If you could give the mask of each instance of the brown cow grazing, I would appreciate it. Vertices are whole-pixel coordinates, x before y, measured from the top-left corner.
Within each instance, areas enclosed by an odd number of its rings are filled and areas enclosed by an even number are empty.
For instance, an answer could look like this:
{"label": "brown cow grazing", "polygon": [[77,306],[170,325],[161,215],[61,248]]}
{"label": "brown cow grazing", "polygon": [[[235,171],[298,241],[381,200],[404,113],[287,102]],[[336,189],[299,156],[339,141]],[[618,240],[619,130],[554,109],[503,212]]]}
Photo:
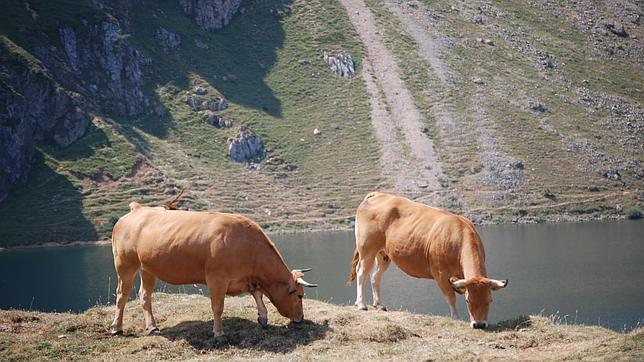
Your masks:
{"label": "brown cow grazing", "polygon": [[357,293],[356,306],[361,310],[366,310],[362,292],[366,277],[376,265],[371,280],[375,307],[383,309],[380,297],[380,284],[382,276],[392,260],[402,271],[416,278],[435,279],[450,307],[452,317],[459,317],[455,305],[455,292],[465,295],[472,328],[486,328],[489,307],[492,300],[490,292],[507,286],[507,280],[496,280],[487,278],[483,245],[473,225],[468,219],[451,213],[414,202],[405,198],[378,192],[368,194],[357,209],[355,225],[356,245],[349,282],[357,279]]}
{"label": "brown cow grazing", "polygon": [[157,277],[171,284],[206,284],[210,291],[212,308],[214,315],[214,329],[215,340],[219,345],[226,342],[221,322],[225,296],[249,292],[256,300],[259,316],[258,321],[263,327],[267,327],[267,311],[262,299],[264,293],[269,298],[280,314],[298,323],[303,320],[303,286],[317,286],[306,282],[302,278],[304,270],[289,271],[279,251],[257,224],[244,216],[222,213],[169,210],[164,207],[144,207],[133,201],[130,205],[131,211],[119,219],[114,228],[112,238],[113,253],[118,282],[115,319],[112,324],[112,334],[121,334],[124,308],[134,283],[134,276],[138,270],[141,278],[140,301],[144,311],[146,330],[150,332],[159,332],[151,308],[151,297]]}

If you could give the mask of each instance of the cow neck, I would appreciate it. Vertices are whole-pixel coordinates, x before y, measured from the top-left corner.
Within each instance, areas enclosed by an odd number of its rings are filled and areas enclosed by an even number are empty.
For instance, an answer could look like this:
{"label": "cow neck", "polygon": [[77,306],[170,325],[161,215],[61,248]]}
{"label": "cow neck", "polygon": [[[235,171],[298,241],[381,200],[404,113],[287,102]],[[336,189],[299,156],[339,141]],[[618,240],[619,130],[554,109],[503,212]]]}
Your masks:
{"label": "cow neck", "polygon": [[485,257],[483,245],[477,232],[472,227],[468,227],[468,230],[464,234],[463,243],[461,251],[461,265],[465,280],[474,277],[487,277],[485,265]]}
{"label": "cow neck", "polygon": [[268,249],[266,253],[259,253],[261,259],[255,264],[259,266],[256,277],[259,282],[261,287],[266,287],[270,284],[277,283],[288,283],[292,277],[292,275],[279,252],[272,241],[265,235],[265,244]]}

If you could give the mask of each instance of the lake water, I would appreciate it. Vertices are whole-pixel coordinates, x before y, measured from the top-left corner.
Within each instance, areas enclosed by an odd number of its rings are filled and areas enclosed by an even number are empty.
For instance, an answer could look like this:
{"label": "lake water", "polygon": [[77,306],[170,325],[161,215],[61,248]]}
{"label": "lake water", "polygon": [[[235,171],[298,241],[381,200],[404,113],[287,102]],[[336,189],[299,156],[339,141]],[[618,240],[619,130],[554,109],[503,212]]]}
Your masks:
{"label": "lake water", "polygon": [[[557,314],[562,321],[601,325],[616,330],[627,330],[644,323],[644,221],[623,221],[619,222],[593,223],[477,226],[485,245],[488,271],[492,278],[510,278],[508,287],[495,293],[489,319],[492,323],[528,314]],[[0,251],[0,309],[17,308],[47,311],[80,311],[97,304],[114,303],[115,277],[110,246],[84,246],[82,247],[21,249]],[[308,297],[339,304],[352,304],[355,297],[355,285],[345,286],[354,245],[353,232],[321,232],[317,233],[271,235],[290,268],[314,267],[306,276],[307,281],[319,283],[319,287],[306,290]],[[402,309],[420,313],[449,315],[449,309],[434,281],[411,278],[392,265],[383,278],[382,287],[383,302],[390,309]],[[173,286],[158,282],[157,290],[194,293],[207,292],[205,286]],[[462,316],[467,316],[464,300],[460,295],[457,304]],[[370,286],[365,289],[370,302]]]}

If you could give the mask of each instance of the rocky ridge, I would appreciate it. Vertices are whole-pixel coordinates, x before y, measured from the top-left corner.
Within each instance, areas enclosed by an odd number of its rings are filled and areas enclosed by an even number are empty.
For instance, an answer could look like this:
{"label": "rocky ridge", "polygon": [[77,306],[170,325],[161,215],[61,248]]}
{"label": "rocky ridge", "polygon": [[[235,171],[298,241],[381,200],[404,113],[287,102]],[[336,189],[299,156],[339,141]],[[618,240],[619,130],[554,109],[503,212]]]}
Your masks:
{"label": "rocky ridge", "polygon": [[[111,114],[131,117],[141,114],[153,104],[143,91],[145,83],[145,68],[152,63],[151,58],[128,42],[132,29],[130,15],[134,2],[130,0],[116,2],[96,0],[92,4],[94,11],[76,23],[60,23],[54,40],[50,34],[34,32],[31,48],[25,49],[3,36],[0,40],[0,102],[3,106],[0,112],[0,137],[3,141],[0,145],[0,202],[6,197],[11,187],[27,177],[37,144],[49,140],[58,147],[64,148],[83,136],[90,123],[91,114]],[[206,30],[220,29],[228,23],[239,7],[240,0],[179,0],[182,10]],[[181,36],[161,27],[154,32],[160,47],[167,52],[175,50],[181,43]],[[194,109],[222,110],[227,107],[226,101],[221,98],[194,103]],[[33,26],[37,28],[41,16],[33,9],[29,8],[34,22]],[[158,106],[154,109],[156,114],[166,114]]]}

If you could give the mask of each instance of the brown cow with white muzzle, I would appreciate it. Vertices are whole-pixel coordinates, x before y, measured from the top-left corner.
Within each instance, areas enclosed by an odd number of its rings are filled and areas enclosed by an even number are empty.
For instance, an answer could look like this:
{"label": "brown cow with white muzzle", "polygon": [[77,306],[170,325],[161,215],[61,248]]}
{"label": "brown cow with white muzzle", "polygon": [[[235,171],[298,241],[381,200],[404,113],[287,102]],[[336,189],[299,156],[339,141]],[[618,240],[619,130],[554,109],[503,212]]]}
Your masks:
{"label": "brown cow with white muzzle", "polygon": [[221,323],[225,296],[250,292],[256,301],[259,315],[258,321],[263,327],[267,327],[267,310],[261,297],[265,294],[281,314],[295,322],[303,321],[303,286],[314,287],[302,279],[304,270],[289,270],[277,248],[256,223],[240,215],[212,212],[199,212],[175,210],[171,207],[144,207],[133,201],[130,205],[131,211],[119,219],[114,228],[112,238],[113,256],[118,279],[116,314],[112,327],[112,334],[122,334],[123,311],[134,282],[134,276],[138,270],[141,278],[140,301],[144,311],[146,329],[150,332],[158,331],[151,309],[151,296],[157,278],[172,284],[206,284],[210,291],[214,322],[215,341],[219,344],[226,343]]}
{"label": "brown cow with white muzzle", "polygon": [[473,225],[468,219],[451,213],[414,202],[405,198],[378,192],[374,192],[367,195],[357,210],[355,224],[356,246],[349,283],[357,278],[357,293],[356,306],[362,310],[366,310],[362,292],[366,277],[375,266],[371,281],[375,307],[385,309],[380,300],[380,284],[382,276],[392,259],[403,272],[417,278],[435,279],[449,305],[452,317],[459,317],[455,305],[455,292],[465,295],[472,328],[486,328],[489,306],[492,301],[491,292],[507,286],[507,280],[497,280],[487,278],[483,245]]}

